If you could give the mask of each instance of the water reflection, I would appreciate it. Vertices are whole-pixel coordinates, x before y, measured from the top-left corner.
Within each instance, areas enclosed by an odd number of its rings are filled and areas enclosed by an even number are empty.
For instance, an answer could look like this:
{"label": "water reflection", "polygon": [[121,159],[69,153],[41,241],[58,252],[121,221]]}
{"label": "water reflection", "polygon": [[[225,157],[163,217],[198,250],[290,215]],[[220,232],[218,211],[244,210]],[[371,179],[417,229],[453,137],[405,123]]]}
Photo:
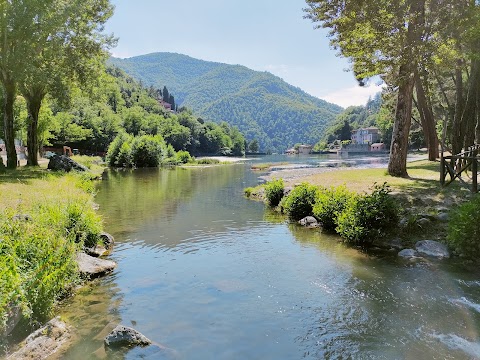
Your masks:
{"label": "water reflection", "polygon": [[[67,358],[81,358],[79,354],[96,354],[102,357],[100,336],[112,323],[130,324],[157,343],[175,349],[178,357],[186,359],[251,359],[345,358],[406,359],[466,359],[479,356],[478,343],[480,288],[477,269],[467,273],[451,263],[399,261],[393,253],[369,254],[347,246],[334,236],[288,223],[284,217],[264,209],[264,204],[243,198],[243,188],[258,184],[258,175],[251,172],[248,164],[201,169],[145,170],[128,173],[110,173],[109,178],[100,184],[97,200],[106,219],[107,230],[115,234],[119,243],[112,257],[120,264],[114,275],[98,282],[98,288],[72,299],[79,304],[65,309],[83,308],[78,314],[73,310],[68,318],[82,329],[82,341],[69,353]],[[100,324],[94,325],[87,312],[95,308]],[[129,353],[120,355],[129,360],[143,355]]]}

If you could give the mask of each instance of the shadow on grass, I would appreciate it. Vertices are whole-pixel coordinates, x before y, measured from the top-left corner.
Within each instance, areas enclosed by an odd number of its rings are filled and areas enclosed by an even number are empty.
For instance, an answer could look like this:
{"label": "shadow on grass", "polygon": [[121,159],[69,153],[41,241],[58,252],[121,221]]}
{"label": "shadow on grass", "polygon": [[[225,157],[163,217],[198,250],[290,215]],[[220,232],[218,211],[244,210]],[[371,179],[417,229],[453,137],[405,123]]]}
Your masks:
{"label": "shadow on grass", "polygon": [[60,176],[63,174],[60,172],[53,172],[43,167],[31,167],[23,166],[13,170],[6,169],[5,172],[0,173],[0,185],[4,183],[22,183],[29,184],[33,180],[42,179],[48,176]]}

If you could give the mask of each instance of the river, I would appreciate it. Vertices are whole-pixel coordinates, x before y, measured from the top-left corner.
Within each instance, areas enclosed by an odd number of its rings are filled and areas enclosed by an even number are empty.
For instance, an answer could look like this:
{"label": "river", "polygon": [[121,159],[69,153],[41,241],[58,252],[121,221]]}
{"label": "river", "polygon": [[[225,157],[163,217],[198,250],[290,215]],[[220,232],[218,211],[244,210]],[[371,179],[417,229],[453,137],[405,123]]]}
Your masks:
{"label": "river", "polygon": [[[111,275],[90,284],[62,306],[60,315],[79,329],[80,340],[64,355],[64,359],[116,358],[137,359],[150,354],[138,348],[123,354],[103,351],[103,337],[118,323],[134,327],[155,342],[174,350],[176,358],[184,359],[480,359],[480,271],[465,270],[454,261],[402,261],[393,253],[368,253],[346,246],[336,236],[324,235],[321,231],[302,228],[269,211],[262,203],[244,199],[243,188],[257,184],[260,173],[252,172],[248,163],[203,168],[143,169],[108,173],[98,187],[97,201],[105,221],[105,229],[114,235],[117,244],[111,257],[119,266]],[[326,157],[311,158],[306,163],[332,161]],[[151,358],[162,358],[156,352]]]}

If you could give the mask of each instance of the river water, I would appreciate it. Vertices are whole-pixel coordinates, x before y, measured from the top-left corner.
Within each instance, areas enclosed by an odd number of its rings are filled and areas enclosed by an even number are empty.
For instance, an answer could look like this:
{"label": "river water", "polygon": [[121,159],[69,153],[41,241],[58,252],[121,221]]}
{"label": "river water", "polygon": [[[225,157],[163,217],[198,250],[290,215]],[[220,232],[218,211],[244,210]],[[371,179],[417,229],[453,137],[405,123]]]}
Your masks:
{"label": "river water", "polygon": [[[79,340],[63,358],[68,359],[123,358],[127,359],[150,358],[211,359],[480,359],[480,274],[478,270],[464,269],[452,260],[441,262],[430,260],[412,262],[398,260],[394,253],[370,254],[344,245],[337,237],[323,234],[318,230],[304,229],[271,212],[262,203],[244,199],[243,188],[257,184],[260,173],[252,172],[248,163],[205,168],[147,169],[108,173],[99,185],[97,198],[107,231],[114,235],[117,243],[111,258],[119,264],[112,274],[85,287],[63,305],[61,315],[78,328]],[[134,327],[156,343],[171,349],[159,352],[137,349],[124,353],[104,352],[102,338],[119,323]],[[329,160],[310,158],[309,162]]]}

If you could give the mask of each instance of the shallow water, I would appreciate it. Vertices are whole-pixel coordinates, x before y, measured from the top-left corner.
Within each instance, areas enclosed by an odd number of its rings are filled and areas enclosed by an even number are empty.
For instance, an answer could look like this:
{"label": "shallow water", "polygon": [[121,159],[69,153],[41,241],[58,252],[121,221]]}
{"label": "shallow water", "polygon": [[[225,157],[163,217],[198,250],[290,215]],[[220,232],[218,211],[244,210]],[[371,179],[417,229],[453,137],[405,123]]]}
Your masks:
{"label": "shallow water", "polygon": [[[110,172],[100,184],[97,198],[107,231],[115,236],[117,244],[111,257],[119,264],[113,274],[92,283],[62,306],[61,315],[79,328],[79,341],[63,358],[70,359],[103,358],[159,358],[163,355],[183,359],[464,359],[480,358],[480,284],[478,271],[466,271],[451,261],[443,262],[429,261],[411,262],[398,260],[394,253],[370,254],[343,245],[336,237],[323,234],[319,230],[304,229],[265,209],[263,204],[243,198],[243,188],[256,185],[260,174],[251,172],[248,165],[239,164],[220,167],[166,170],[150,169],[127,172]],[[134,327],[156,343],[173,350],[151,353],[138,349],[126,353],[104,352],[102,339],[118,323]],[[318,157],[317,162],[325,161],[328,157]],[[271,161],[264,158],[257,162]]]}

